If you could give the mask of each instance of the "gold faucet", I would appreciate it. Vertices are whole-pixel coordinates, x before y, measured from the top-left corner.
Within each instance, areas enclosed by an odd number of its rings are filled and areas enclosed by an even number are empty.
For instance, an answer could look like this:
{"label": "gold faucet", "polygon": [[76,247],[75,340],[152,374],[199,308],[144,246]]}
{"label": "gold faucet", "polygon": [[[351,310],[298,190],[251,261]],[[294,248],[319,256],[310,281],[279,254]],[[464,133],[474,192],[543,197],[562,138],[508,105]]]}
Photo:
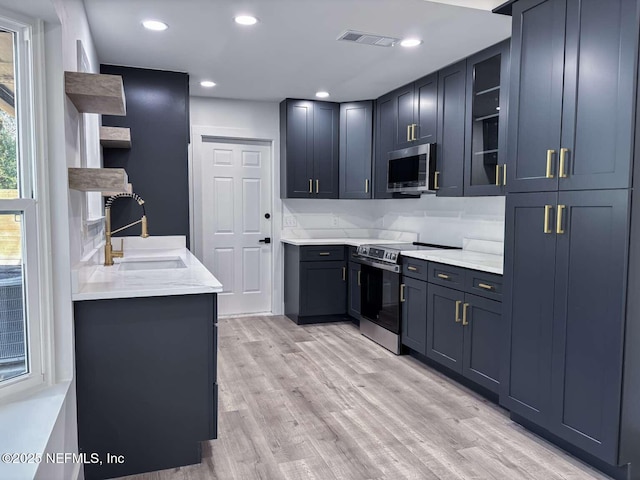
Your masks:
{"label": "gold faucet", "polygon": [[[110,266],[114,265],[113,258],[124,258],[123,240],[121,240],[120,250],[114,249],[112,245],[112,235],[141,223],[141,237],[145,238],[149,237],[147,219],[144,204],[144,200],[135,193],[121,193],[109,197],[105,205],[105,255],[104,266]],[[134,198],[143,209],[143,214],[140,220],[134,222],[112,231],[111,228],[111,205],[116,199],[125,197]]]}

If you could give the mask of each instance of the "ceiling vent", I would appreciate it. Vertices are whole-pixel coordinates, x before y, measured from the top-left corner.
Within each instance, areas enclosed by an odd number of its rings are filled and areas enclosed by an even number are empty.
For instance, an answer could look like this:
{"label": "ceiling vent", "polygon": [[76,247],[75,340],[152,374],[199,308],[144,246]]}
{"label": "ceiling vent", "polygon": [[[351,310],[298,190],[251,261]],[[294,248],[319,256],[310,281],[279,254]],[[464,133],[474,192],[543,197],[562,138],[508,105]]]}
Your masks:
{"label": "ceiling vent", "polygon": [[337,40],[342,41],[354,42],[361,44],[385,47],[392,47],[395,43],[400,41],[400,39],[386,36],[365,33],[353,31],[347,31],[339,36]]}

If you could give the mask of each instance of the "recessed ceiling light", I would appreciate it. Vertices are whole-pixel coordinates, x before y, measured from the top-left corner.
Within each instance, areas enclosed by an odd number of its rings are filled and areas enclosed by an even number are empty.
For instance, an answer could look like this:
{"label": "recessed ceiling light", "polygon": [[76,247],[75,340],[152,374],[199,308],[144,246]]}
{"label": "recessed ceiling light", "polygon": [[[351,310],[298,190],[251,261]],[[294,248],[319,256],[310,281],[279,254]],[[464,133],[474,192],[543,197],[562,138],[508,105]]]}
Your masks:
{"label": "recessed ceiling light", "polygon": [[328,92],[324,91],[320,91],[316,92],[315,96],[319,98],[326,98],[330,96]]}
{"label": "recessed ceiling light", "polygon": [[203,81],[201,81],[200,84],[202,87],[211,88],[209,87],[213,87],[217,84],[215,82],[207,80]]}
{"label": "recessed ceiling light", "polygon": [[253,25],[255,24],[259,21],[256,17],[248,15],[241,15],[234,18],[235,22],[241,25]]}
{"label": "recessed ceiling light", "polygon": [[162,31],[166,30],[169,26],[165,23],[157,20],[146,20],[142,22],[142,24],[146,29],[154,31]]}
{"label": "recessed ceiling light", "polygon": [[403,47],[414,47],[419,45],[422,44],[422,40],[410,38],[401,41],[400,44]]}

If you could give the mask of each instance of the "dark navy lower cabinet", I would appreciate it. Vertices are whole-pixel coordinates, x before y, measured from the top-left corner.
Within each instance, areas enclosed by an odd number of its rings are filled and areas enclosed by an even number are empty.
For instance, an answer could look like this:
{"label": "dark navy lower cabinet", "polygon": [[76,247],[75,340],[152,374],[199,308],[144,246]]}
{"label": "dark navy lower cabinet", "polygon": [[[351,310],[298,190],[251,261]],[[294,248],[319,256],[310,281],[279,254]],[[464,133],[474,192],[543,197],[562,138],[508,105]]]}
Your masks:
{"label": "dark navy lower cabinet", "polygon": [[[427,310],[427,357],[492,392],[498,393],[501,379],[501,347],[503,335],[502,303],[493,299],[496,295],[492,291],[495,285],[501,285],[500,276],[462,268],[430,263],[429,268],[430,272],[453,268],[460,276],[459,288],[467,290],[463,291],[433,283],[428,283]],[[468,292],[473,290],[477,277],[490,278],[493,284],[485,284],[493,288],[480,292],[482,296]]]}
{"label": "dark navy lower cabinet", "polygon": [[466,311],[465,326],[463,323],[464,339],[464,347],[462,367],[462,372],[465,377],[494,392],[498,393],[500,382],[500,355],[501,337],[503,329],[502,316],[502,303],[475,295],[465,294],[465,302],[463,306],[463,315]]}
{"label": "dark navy lower cabinet", "polygon": [[361,265],[356,262],[349,262],[348,277],[348,314],[352,317],[359,320],[361,311]]}
{"label": "dark navy lower cabinet", "polygon": [[426,354],[427,329],[427,282],[404,276],[401,287],[402,311],[402,319],[401,340],[402,344],[424,355]]}
{"label": "dark navy lower cabinet", "polygon": [[429,284],[428,288],[427,313],[427,346],[426,353],[427,357],[458,373],[462,373],[463,345],[462,313],[464,301],[464,293],[450,288]]}
{"label": "dark navy lower cabinet", "polygon": [[[349,320],[347,313],[348,264],[345,258],[344,247],[329,246],[325,248],[316,246],[298,246],[285,244],[285,272],[284,279],[285,315],[299,324]],[[342,254],[336,255],[336,248],[341,249]]]}
{"label": "dark navy lower cabinet", "polygon": [[632,465],[630,471],[622,464],[640,461],[640,443],[634,429],[640,426],[639,410],[624,407],[640,397],[640,381],[635,381],[638,371],[635,362],[623,362],[630,349],[637,350],[638,317],[629,314],[635,292],[629,289],[633,273],[629,250],[634,244],[633,222],[629,224],[631,192],[625,189],[613,190],[508,194],[506,206],[505,271],[505,325],[501,403],[515,415],[542,429],[577,455],[617,478],[639,478]]}
{"label": "dark navy lower cabinet", "polygon": [[[78,436],[79,452],[88,455],[98,453],[102,464],[84,464],[84,476],[87,480],[112,478],[199,463],[201,459],[201,442],[217,437],[216,330],[216,294],[174,296],[81,301],[74,303]],[[106,462],[107,454],[124,456],[124,463]]]}

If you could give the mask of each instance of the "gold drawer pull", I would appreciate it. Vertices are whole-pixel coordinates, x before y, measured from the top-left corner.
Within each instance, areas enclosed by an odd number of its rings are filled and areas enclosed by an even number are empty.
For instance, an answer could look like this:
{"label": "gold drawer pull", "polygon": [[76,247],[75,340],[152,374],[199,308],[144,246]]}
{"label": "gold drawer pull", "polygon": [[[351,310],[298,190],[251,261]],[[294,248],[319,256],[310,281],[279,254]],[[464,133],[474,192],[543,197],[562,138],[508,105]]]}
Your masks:
{"label": "gold drawer pull", "polygon": [[552,171],[552,164],[553,156],[556,152],[556,150],[550,149],[548,150],[547,151],[546,172],[546,178],[554,178],[554,175]]}
{"label": "gold drawer pull", "polygon": [[468,326],[469,324],[467,317],[468,306],[469,308],[470,304],[468,303],[464,303],[463,308],[463,312],[462,325],[464,326]]}
{"label": "gold drawer pull", "polygon": [[449,280],[450,278],[450,276],[445,274],[440,273],[436,275],[438,276],[437,277],[442,279]]}
{"label": "gold drawer pull", "polygon": [[346,267],[342,267],[342,280],[345,281],[346,281]]}
{"label": "gold drawer pull", "polygon": [[559,178],[567,178],[567,174],[565,170],[566,164],[566,156],[569,151],[569,149],[565,148],[561,148],[560,151],[559,175]]}
{"label": "gold drawer pull", "polygon": [[492,285],[487,284],[483,283],[479,283],[478,286],[480,288],[488,290],[494,290],[494,286]]}
{"label": "gold drawer pull", "polygon": [[330,252],[321,252],[317,255],[322,256],[330,256]]}
{"label": "gold drawer pull", "polygon": [[320,193],[319,192],[319,181],[320,180],[316,179],[316,194]]}
{"label": "gold drawer pull", "polygon": [[438,190],[440,189],[439,182],[439,177],[440,173],[439,171],[435,171],[434,174],[434,190]]}
{"label": "gold drawer pull", "polygon": [[357,285],[360,286],[361,286],[361,273],[360,269],[357,273]]}
{"label": "gold drawer pull", "polygon": [[455,303],[455,322],[458,323],[461,321],[459,314],[460,305],[462,304],[462,301],[458,300]]}
{"label": "gold drawer pull", "polygon": [[309,193],[313,193],[313,180],[311,179],[309,179]]}
{"label": "gold drawer pull", "polygon": [[417,267],[412,266],[408,266],[407,269],[410,271],[416,271],[418,270]]}
{"label": "gold drawer pull", "polygon": [[400,300],[403,304],[406,300],[405,295],[405,284],[401,284],[400,287]]}
{"label": "gold drawer pull", "polygon": [[500,186],[500,171],[501,167],[500,165],[496,165],[495,176],[495,184],[496,186]]}
{"label": "gold drawer pull", "polygon": [[543,233],[548,234],[552,233],[552,229],[549,227],[550,215],[550,214],[552,207],[551,205],[545,205],[544,208],[544,226]]}
{"label": "gold drawer pull", "polygon": [[369,193],[369,179],[365,179],[365,193]]}
{"label": "gold drawer pull", "polygon": [[558,205],[558,210],[556,222],[556,233],[559,234],[564,234],[565,232],[562,227],[563,221],[562,216],[563,218],[563,210],[567,207],[564,205]]}

